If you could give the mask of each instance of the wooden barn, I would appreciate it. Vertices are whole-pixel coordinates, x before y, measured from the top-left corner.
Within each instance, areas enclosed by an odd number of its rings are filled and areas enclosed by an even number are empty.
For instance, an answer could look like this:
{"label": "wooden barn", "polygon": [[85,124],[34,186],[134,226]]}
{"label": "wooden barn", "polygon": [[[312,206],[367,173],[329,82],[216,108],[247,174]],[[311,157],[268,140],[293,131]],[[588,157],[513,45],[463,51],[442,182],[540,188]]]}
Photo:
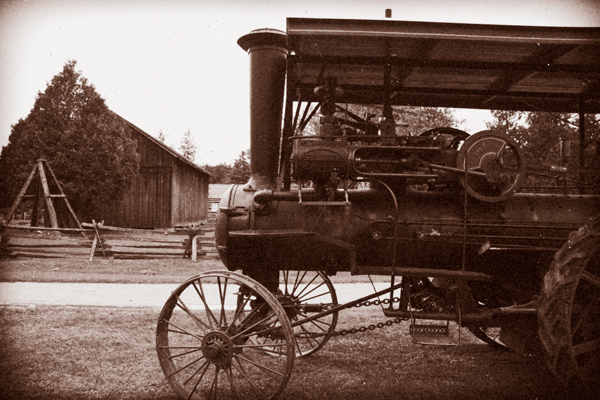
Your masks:
{"label": "wooden barn", "polygon": [[152,229],[182,227],[206,222],[208,215],[208,187],[210,174],[159,140],[153,137],[124,119],[122,120],[131,128],[132,136],[137,142],[137,150],[140,155],[140,166],[139,175],[133,180],[122,201],[116,206],[107,207],[97,222],[104,220],[104,225],[132,228]]}

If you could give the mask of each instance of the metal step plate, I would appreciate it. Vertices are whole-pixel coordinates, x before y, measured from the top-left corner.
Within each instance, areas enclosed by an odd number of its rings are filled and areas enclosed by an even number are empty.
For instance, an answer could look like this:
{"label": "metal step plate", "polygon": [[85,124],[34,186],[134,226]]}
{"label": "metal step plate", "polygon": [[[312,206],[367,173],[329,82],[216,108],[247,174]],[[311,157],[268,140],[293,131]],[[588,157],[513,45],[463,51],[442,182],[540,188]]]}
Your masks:
{"label": "metal step plate", "polygon": [[431,345],[452,346],[456,346],[459,344],[451,338],[449,332],[449,324],[442,325],[440,324],[412,324],[409,329],[409,332],[413,339],[413,343]]}

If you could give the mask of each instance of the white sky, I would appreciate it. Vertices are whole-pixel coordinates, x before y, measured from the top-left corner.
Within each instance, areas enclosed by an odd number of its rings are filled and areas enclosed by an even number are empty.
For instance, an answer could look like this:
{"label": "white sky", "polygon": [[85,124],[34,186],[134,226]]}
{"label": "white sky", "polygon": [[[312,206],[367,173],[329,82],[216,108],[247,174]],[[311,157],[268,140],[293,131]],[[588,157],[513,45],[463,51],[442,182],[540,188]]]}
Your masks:
{"label": "white sky", "polygon": [[[166,137],[166,143],[177,149],[183,133],[190,129],[198,149],[196,160],[198,164],[230,163],[249,146],[248,56],[237,46],[237,39],[253,29],[268,27],[285,30],[286,17],[383,19],[385,8],[392,8],[394,20],[557,26],[577,26],[600,27],[600,0],[360,0],[323,0],[315,1],[261,0],[241,1],[173,0],[169,1],[115,0],[0,0],[0,147],[7,144],[12,125],[29,114],[37,95],[71,58],[77,61],[77,67],[106,101],[109,108],[153,136],[162,131]],[[486,128],[484,121],[490,119],[490,112],[463,110],[455,115],[467,123],[460,127],[472,133]]]}

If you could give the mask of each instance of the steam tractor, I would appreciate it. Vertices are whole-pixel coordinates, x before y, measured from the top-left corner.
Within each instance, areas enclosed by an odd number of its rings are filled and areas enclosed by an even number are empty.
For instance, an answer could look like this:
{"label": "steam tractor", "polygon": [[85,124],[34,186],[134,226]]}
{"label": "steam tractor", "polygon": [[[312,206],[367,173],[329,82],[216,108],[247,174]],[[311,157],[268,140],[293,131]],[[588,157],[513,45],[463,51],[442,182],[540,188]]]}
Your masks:
{"label": "steam tractor", "polygon": [[[291,375],[294,359],[315,353],[333,336],[404,323],[415,343],[458,345],[462,327],[490,345],[528,351],[540,346],[551,369],[564,384],[579,382],[597,388],[600,363],[600,204],[598,170],[600,149],[597,125],[585,123],[600,111],[600,30],[588,28],[558,28],[410,22],[388,20],[336,20],[289,18],[286,32],[268,29],[254,30],[237,41],[250,60],[251,178],[247,184],[231,186],[220,202],[215,232],[218,252],[227,270],[202,273],[185,281],[171,294],[158,319],[157,349],[162,370],[173,388],[183,398],[277,398]],[[580,135],[563,140],[565,166],[528,166],[521,146],[504,131],[483,131],[473,134],[451,127],[432,128],[415,136],[407,135],[398,106],[443,107],[578,114]],[[376,305],[388,319],[377,325],[336,331],[339,312],[351,307]],[[379,287],[340,303],[331,276],[375,276]],[[531,188],[527,177],[541,175],[555,184]]]}

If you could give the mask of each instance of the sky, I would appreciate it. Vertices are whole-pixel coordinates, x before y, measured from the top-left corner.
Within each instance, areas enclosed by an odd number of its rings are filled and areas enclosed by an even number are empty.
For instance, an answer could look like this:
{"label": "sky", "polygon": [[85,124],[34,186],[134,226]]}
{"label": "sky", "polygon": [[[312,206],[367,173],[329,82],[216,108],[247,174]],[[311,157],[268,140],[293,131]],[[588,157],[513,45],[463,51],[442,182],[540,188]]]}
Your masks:
{"label": "sky", "polygon": [[[0,146],[6,146],[13,125],[29,114],[38,95],[69,60],[77,60],[77,68],[105,100],[110,109],[156,138],[161,130],[171,148],[179,149],[182,135],[189,129],[198,149],[195,162],[202,165],[231,164],[249,145],[249,81],[248,56],[237,44],[237,39],[254,29],[269,28],[285,30],[286,17],[373,19],[384,19],[386,9],[392,9],[392,20],[548,26],[600,27],[600,1],[596,0],[368,0],[289,1],[285,0],[195,0],[0,0]],[[490,111],[457,110],[455,116],[466,123],[457,127],[472,133],[485,129],[485,122],[491,119]]]}

